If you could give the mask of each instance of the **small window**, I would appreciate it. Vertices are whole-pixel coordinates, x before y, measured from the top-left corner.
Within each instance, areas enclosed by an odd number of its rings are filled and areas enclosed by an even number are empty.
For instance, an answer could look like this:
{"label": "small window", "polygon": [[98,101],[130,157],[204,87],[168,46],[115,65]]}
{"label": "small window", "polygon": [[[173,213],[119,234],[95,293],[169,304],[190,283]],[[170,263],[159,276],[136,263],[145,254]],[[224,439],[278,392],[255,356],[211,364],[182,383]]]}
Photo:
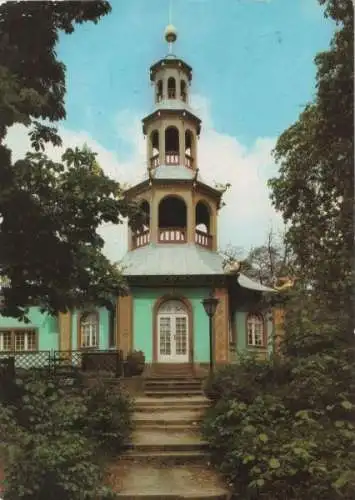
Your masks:
{"label": "small window", "polygon": [[248,346],[255,346],[260,347],[264,346],[264,323],[262,315],[258,314],[249,314],[247,318],[247,330]]}
{"label": "small window", "polygon": [[99,324],[98,317],[97,313],[86,313],[81,316],[80,321],[80,347],[85,349],[86,348],[94,348],[98,347],[99,343],[98,332],[99,334]]}
{"label": "small window", "polygon": [[0,351],[13,351],[13,350],[21,352],[31,351],[35,351],[37,346],[37,332],[34,330],[15,330],[13,331],[0,331]]}
{"label": "small window", "polygon": [[0,351],[8,351],[12,350],[12,332],[10,331],[1,331],[0,334]]}

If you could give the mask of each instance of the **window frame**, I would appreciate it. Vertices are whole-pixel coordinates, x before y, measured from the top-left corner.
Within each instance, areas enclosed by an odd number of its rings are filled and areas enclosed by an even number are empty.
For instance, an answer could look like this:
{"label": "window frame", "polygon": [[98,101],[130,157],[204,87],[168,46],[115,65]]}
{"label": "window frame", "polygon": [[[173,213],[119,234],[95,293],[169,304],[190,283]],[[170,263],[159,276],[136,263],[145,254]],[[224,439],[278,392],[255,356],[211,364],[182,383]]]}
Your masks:
{"label": "window frame", "polygon": [[[95,310],[87,310],[79,313],[78,312],[77,333],[77,349],[85,351],[90,350],[98,350],[100,347],[100,320],[99,322],[100,317],[99,312]],[[91,315],[95,316],[96,320],[96,345],[84,346],[82,344],[83,335],[82,334],[82,323],[84,318]]]}
{"label": "window frame", "polygon": [[[8,328],[0,327],[0,353],[5,353],[9,352],[14,353],[14,352],[19,353],[24,353],[28,352],[29,353],[38,351],[39,343],[39,335],[38,328],[26,328],[18,327]],[[4,344],[3,339],[3,333],[11,333],[11,346],[10,350],[4,350],[3,347]],[[21,333],[25,334],[24,343],[24,349],[16,349],[16,334],[21,334]],[[28,349],[28,343],[29,345],[27,333],[33,333],[35,338],[34,343],[34,349]]]}
{"label": "window frame", "polygon": [[[264,349],[267,347],[267,340],[266,327],[265,316],[261,312],[249,311],[246,316],[246,342],[247,348]],[[249,323],[253,316],[259,318],[262,329],[261,335],[261,339],[262,343],[258,344],[255,343],[256,339],[255,330],[254,326],[253,339],[253,343],[249,343]]]}

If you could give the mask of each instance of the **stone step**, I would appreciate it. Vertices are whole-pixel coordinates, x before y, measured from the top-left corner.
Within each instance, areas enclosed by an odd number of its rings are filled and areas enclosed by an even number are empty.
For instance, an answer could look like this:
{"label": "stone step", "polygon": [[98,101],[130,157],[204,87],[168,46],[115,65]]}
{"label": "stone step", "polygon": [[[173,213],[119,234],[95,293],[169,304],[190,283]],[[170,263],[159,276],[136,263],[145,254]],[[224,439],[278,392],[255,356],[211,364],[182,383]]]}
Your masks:
{"label": "stone step", "polygon": [[148,462],[146,460],[142,463],[129,460],[121,459],[116,463],[111,465],[109,469],[109,483],[115,492],[118,492],[118,499],[126,500],[131,499],[159,500],[166,499],[179,499],[188,498],[192,500],[226,500],[228,493],[221,480],[212,468],[206,465],[190,463],[186,465],[171,464],[170,466],[166,463],[162,464],[153,460]]}
{"label": "stone step", "polygon": [[[184,411],[189,410],[205,410],[209,407],[208,403],[190,402],[192,403],[169,403],[165,404],[165,398],[155,398],[151,397],[152,401],[155,400],[150,405],[149,402],[145,403],[135,404],[135,410],[140,412],[144,411],[148,412],[155,411],[173,411],[180,410]],[[160,404],[155,401],[160,399],[161,403]]]}
{"label": "stone step", "polygon": [[167,431],[176,432],[189,431],[193,432],[200,428],[199,427],[200,421],[197,420],[193,423],[187,423],[189,422],[182,423],[178,421],[174,423],[162,421],[162,423],[156,422],[144,421],[140,421],[136,427],[141,430],[146,429],[154,431]]}
{"label": "stone step", "polygon": [[162,378],[157,377],[153,379],[151,378],[145,379],[145,385],[151,384],[152,385],[197,385],[201,386],[201,381],[196,379],[189,379],[185,378],[185,377],[180,379]]}
{"label": "stone step", "polygon": [[150,407],[155,406],[160,406],[163,404],[168,407],[197,405],[208,406],[210,405],[210,400],[204,396],[200,396],[180,397],[167,397],[163,400],[160,398],[156,398],[140,396],[135,398],[135,406],[141,406],[139,407],[148,406]]}
{"label": "stone step", "polygon": [[162,390],[164,389],[158,390],[145,390],[145,395],[148,397],[159,397],[163,398],[168,397],[179,395],[186,397],[187,396],[202,396],[204,392],[200,389],[190,389],[192,390],[184,389],[175,389],[177,388],[169,390],[169,389]]}
{"label": "stone step", "polygon": [[130,450],[124,453],[124,457],[125,459],[134,461],[136,463],[154,463],[165,466],[170,465],[176,465],[180,464],[183,465],[193,463],[193,464],[204,463],[210,458],[207,449],[198,449],[200,450],[183,451],[179,450],[173,451],[142,451]]}
{"label": "stone step", "polygon": [[185,431],[175,432],[168,429],[151,430],[147,429],[139,429],[133,432],[132,443],[127,447],[137,452],[142,452],[146,451],[150,452],[165,451],[169,451],[173,452],[178,451],[194,451],[203,449],[207,447],[207,443],[203,441],[197,432]]}

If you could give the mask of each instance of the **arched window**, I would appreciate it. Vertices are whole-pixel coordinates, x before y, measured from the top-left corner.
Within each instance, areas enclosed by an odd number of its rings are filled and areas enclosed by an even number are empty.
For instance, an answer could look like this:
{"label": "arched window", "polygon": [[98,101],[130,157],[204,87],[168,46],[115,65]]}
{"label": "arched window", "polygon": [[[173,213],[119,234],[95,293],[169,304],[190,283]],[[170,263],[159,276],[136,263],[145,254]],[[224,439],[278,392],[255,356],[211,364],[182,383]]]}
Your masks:
{"label": "arched window", "polygon": [[158,80],[156,86],[156,101],[159,102],[163,99],[163,84],[162,80]]}
{"label": "arched window", "polygon": [[173,126],[169,126],[165,131],[165,147],[166,165],[179,165],[179,132],[177,128]]}
{"label": "arched window", "polygon": [[184,80],[181,80],[180,83],[180,89],[181,99],[186,102],[187,98],[186,83]]}
{"label": "arched window", "polygon": [[184,200],[178,197],[173,196],[169,196],[161,200],[159,204],[158,214],[159,236],[159,241],[169,243],[182,243],[186,242],[187,212],[187,208]]}
{"label": "arched window", "polygon": [[192,168],[193,166],[193,155],[192,151],[193,139],[193,135],[191,131],[188,129],[185,133],[185,163],[186,167]]}
{"label": "arched window", "polygon": [[95,348],[99,346],[99,318],[98,313],[94,312],[87,312],[80,315],[79,326],[79,342],[80,348]]}
{"label": "arched window", "polygon": [[212,248],[212,237],[210,234],[210,209],[208,205],[204,201],[200,201],[196,204],[195,215],[196,226],[195,235],[195,242],[200,245],[208,248]]}
{"label": "arched window", "polygon": [[151,167],[155,168],[155,167],[159,166],[159,134],[158,130],[154,130],[150,135],[150,139],[151,157],[150,159]]}
{"label": "arched window", "polygon": [[158,361],[165,362],[187,362],[189,358],[189,351],[188,347],[189,339],[189,330],[188,311],[186,306],[181,300],[167,300],[161,304],[157,312],[158,339]]}
{"label": "arched window", "polygon": [[168,99],[175,99],[176,97],[176,83],[175,78],[171,77],[169,78],[168,79]]}
{"label": "arched window", "polygon": [[140,223],[140,227],[132,236],[133,248],[137,248],[149,244],[150,240],[150,203],[146,200],[142,200],[139,205]]}
{"label": "arched window", "polygon": [[265,344],[265,333],[264,320],[262,314],[250,313],[247,317],[247,340],[249,346],[254,346],[263,347]]}

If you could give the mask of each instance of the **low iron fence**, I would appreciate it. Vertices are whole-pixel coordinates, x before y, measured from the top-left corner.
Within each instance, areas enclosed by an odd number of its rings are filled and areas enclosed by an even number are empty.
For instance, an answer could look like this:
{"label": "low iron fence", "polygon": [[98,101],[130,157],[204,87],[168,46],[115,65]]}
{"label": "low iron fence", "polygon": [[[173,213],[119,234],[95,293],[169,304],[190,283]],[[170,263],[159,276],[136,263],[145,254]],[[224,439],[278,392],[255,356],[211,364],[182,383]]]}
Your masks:
{"label": "low iron fence", "polygon": [[0,377],[13,371],[17,375],[31,371],[36,371],[46,373],[50,376],[57,376],[70,377],[82,372],[106,372],[117,377],[121,377],[123,373],[124,360],[122,351],[118,350],[112,350],[82,351],[84,350],[52,351],[29,351],[25,352],[11,351],[0,353]]}

